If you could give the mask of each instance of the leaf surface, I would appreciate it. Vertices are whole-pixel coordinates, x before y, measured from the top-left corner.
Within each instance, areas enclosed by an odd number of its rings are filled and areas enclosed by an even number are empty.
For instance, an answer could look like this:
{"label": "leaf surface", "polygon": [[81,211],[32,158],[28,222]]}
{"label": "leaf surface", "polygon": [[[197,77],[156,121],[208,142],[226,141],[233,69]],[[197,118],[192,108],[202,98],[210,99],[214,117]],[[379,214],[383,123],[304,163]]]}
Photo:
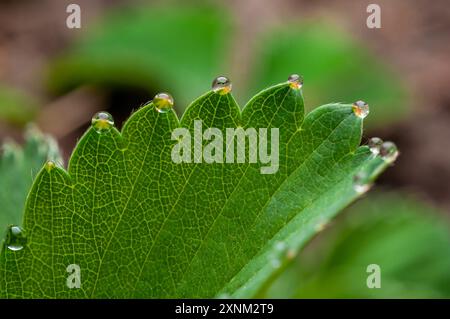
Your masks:
{"label": "leaf surface", "polygon": [[[1,295],[5,297],[91,297],[95,298],[208,297],[227,295],[238,297],[252,297],[269,277],[330,219],[359,195],[353,188],[353,176],[362,170],[373,180],[388,164],[382,158],[373,156],[367,146],[359,147],[362,129],[362,119],[354,114],[351,105],[332,104],[319,107],[305,117],[301,90],[292,88],[288,82],[264,90],[252,98],[241,112],[232,95],[209,91],[193,102],[179,121],[174,111],[159,113],[151,102],[133,114],[120,132],[113,128],[100,134],[92,126],[79,142],[70,159],[68,170],[48,165],[44,167],[34,183],[26,205],[24,228],[28,236],[28,244],[20,252],[3,248],[0,261],[0,279]],[[261,163],[222,164],[191,163],[175,164],[171,158],[172,149],[177,142],[171,139],[172,130],[185,126],[193,135],[195,120],[202,120],[203,128],[217,128],[223,132],[228,128],[279,128],[279,170],[274,174],[261,174]],[[81,289],[68,289],[66,267],[71,264],[80,265],[82,276]]]}

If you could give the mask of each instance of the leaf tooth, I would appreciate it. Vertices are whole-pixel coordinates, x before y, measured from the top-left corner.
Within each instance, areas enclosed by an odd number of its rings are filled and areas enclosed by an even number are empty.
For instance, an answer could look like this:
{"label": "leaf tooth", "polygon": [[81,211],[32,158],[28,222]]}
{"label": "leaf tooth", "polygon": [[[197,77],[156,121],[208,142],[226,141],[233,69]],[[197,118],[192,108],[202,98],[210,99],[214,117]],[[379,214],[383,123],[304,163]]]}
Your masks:
{"label": "leaf tooth", "polygon": [[262,91],[255,95],[244,107],[242,115],[244,126],[249,127],[277,127],[288,133],[296,131],[303,121],[304,117],[304,103],[302,93],[300,89],[292,88],[289,82],[276,85]]}

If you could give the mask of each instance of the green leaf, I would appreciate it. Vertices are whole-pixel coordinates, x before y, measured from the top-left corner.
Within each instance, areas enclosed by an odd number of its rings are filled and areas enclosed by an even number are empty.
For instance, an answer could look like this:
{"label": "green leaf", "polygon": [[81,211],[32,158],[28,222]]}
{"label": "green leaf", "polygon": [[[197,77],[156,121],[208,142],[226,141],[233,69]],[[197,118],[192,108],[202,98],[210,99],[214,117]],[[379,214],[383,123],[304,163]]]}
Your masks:
{"label": "green leaf", "polygon": [[[351,207],[342,220],[321,236],[301,253],[298,258],[272,285],[266,292],[264,297],[307,298],[450,298],[450,224],[432,208],[416,199],[400,194],[379,193],[364,200]],[[378,264],[381,270],[381,289],[369,289],[366,284],[366,280],[369,275],[366,271],[369,264]]]}
{"label": "green leaf", "polygon": [[253,89],[257,90],[270,84],[274,79],[282,77],[294,70],[303,75],[305,82],[304,90],[307,96],[306,103],[307,109],[312,109],[324,103],[346,101],[354,101],[362,99],[372,105],[370,126],[384,126],[401,118],[407,113],[407,94],[401,80],[380,58],[369,52],[365,45],[359,43],[338,27],[328,22],[321,21],[320,23],[305,23],[295,24],[272,30],[261,36],[260,44],[255,53],[255,62],[252,75]]}
{"label": "green leaf", "polygon": [[[252,297],[265,281],[277,271],[278,263],[286,263],[292,251],[297,251],[325,223],[359,195],[353,188],[353,175],[362,171],[372,181],[389,163],[382,158],[373,156],[366,145],[359,148],[363,119],[354,114],[351,104],[329,104],[318,108],[305,117],[301,90],[292,88],[290,83],[283,83],[264,90],[252,98],[241,112],[232,95],[209,91],[191,104],[180,121],[172,110],[166,113],[157,112],[153,103],[145,106],[131,116],[120,132],[113,128],[99,133],[91,127],[79,142],[70,159],[68,170],[48,165],[43,168],[34,183],[26,204],[24,226],[29,242],[21,251],[11,251],[4,246],[0,258],[0,289],[2,297],[118,297],[211,297],[225,295]],[[274,174],[261,174],[262,163],[220,164],[193,163],[175,164],[171,158],[172,149],[178,141],[171,140],[172,131],[181,126],[194,134],[194,120],[202,120],[203,129],[215,127],[224,132],[226,128],[279,128],[279,170]],[[81,266],[81,289],[68,289],[66,285],[68,275],[66,268],[70,263]]]}
{"label": "green leaf", "polygon": [[22,225],[22,220],[25,200],[33,180],[36,175],[42,166],[47,160],[51,159],[55,161],[62,162],[56,142],[50,137],[42,134],[35,128],[31,127],[26,131],[24,147],[20,147],[13,142],[8,142],[3,145],[0,160],[0,205],[1,209],[0,218],[0,233],[2,234],[8,225]]}
{"label": "green leaf", "polygon": [[141,88],[154,95],[157,91],[166,90],[177,96],[177,107],[186,105],[207,89],[205,80],[220,74],[228,55],[231,29],[231,19],[226,9],[211,5],[203,5],[189,6],[181,3],[176,6],[170,5],[127,7],[118,9],[109,13],[95,26],[90,27],[88,32],[74,46],[69,53],[54,63],[49,73],[49,85],[53,91],[62,92],[83,84],[92,84],[102,86],[117,86]]}

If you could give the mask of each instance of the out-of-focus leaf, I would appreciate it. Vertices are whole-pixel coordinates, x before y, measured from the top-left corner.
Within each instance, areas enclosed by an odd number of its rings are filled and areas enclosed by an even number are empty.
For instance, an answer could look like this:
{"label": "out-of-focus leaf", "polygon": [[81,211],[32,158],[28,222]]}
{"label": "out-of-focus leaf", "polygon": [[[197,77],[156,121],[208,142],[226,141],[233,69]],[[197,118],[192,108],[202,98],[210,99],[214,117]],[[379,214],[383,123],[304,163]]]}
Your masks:
{"label": "out-of-focus leaf", "polygon": [[37,108],[36,104],[30,97],[19,91],[10,87],[0,86],[0,119],[8,123],[18,125],[23,125],[32,120],[36,114]]}
{"label": "out-of-focus leaf", "polygon": [[370,127],[382,125],[400,118],[406,113],[406,93],[399,78],[383,63],[382,58],[371,54],[364,45],[360,45],[337,27],[321,21],[321,23],[306,23],[293,25],[274,30],[263,36],[258,50],[255,54],[255,67],[252,75],[254,90],[264,87],[275,79],[283,77],[294,71],[302,75],[305,80],[304,90],[306,95],[305,105],[308,110],[330,101],[347,103],[362,99],[371,105],[371,116]]}
{"label": "out-of-focus leaf", "polygon": [[229,41],[231,30],[230,16],[226,10],[208,5],[188,6],[180,4],[176,6],[143,6],[123,8],[109,14],[95,28],[89,29],[67,56],[63,57],[53,65],[50,74],[50,85],[52,89],[61,92],[85,83],[114,86],[135,87],[147,90],[151,95],[157,91],[167,91],[176,97],[176,105],[182,108],[208,88],[206,79],[211,79],[218,75],[229,53]]}
{"label": "out-of-focus leaf", "polygon": [[25,201],[27,195],[34,178],[46,160],[51,159],[55,161],[62,162],[62,160],[56,142],[50,137],[42,134],[34,128],[30,127],[26,133],[25,144],[21,147],[12,142],[8,142],[4,143],[0,159],[0,234],[2,234],[8,225],[21,225]]}
{"label": "out-of-focus leaf", "polygon": [[[382,194],[368,198],[352,206],[339,222],[312,243],[297,259],[272,285],[266,292],[265,297],[334,298],[413,298],[450,297],[450,227],[448,221],[441,216],[436,215],[433,209],[413,199],[396,194]],[[368,276],[367,269],[368,264],[378,264],[381,269],[381,289],[368,289],[366,282]]]}

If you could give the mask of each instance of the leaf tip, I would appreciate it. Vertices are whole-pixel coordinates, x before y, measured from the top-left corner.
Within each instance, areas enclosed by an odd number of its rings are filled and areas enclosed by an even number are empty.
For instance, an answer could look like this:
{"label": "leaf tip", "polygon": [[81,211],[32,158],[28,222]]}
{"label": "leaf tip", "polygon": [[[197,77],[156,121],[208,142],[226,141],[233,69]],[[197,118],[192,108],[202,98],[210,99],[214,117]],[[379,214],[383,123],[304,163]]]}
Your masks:
{"label": "leaf tip", "polygon": [[230,93],[232,90],[232,84],[228,77],[223,76],[219,76],[215,78],[212,83],[212,91],[221,95],[224,95]]}
{"label": "leaf tip", "polygon": [[46,162],[44,166],[45,170],[50,173],[56,166],[56,163],[54,161],[50,160]]}
{"label": "leaf tip", "polygon": [[361,100],[357,100],[359,101],[354,102],[352,106],[353,113],[358,117],[362,119],[363,119],[368,116],[370,109],[369,110],[369,105],[365,102]]}

